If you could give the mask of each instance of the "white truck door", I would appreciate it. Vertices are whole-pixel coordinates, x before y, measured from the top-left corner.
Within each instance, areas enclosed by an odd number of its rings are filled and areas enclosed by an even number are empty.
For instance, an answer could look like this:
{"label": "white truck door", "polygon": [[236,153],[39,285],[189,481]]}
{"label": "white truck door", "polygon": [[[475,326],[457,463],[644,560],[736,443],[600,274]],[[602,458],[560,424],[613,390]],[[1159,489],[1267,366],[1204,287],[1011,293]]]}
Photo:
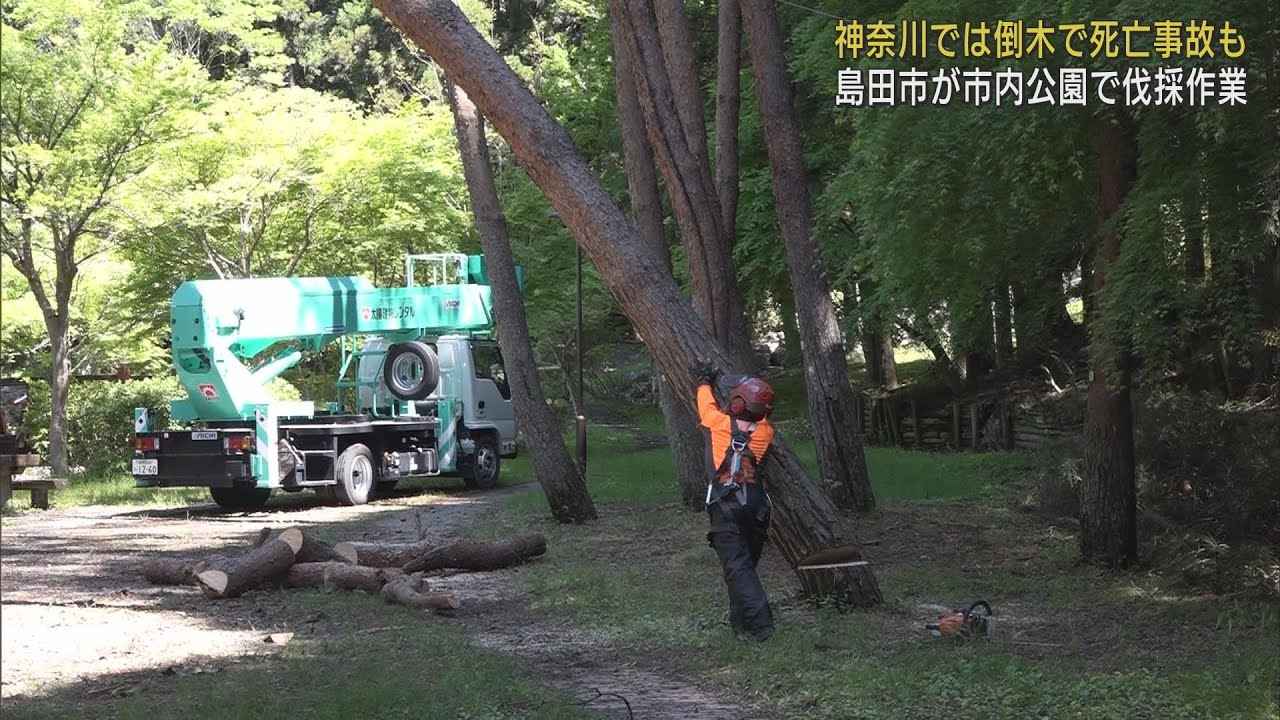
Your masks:
{"label": "white truck door", "polygon": [[472,387],[472,406],[467,407],[466,424],[469,429],[492,429],[497,431],[501,455],[509,457],[515,455],[516,424],[509,386],[501,353],[495,342],[475,341],[470,344],[473,374]]}

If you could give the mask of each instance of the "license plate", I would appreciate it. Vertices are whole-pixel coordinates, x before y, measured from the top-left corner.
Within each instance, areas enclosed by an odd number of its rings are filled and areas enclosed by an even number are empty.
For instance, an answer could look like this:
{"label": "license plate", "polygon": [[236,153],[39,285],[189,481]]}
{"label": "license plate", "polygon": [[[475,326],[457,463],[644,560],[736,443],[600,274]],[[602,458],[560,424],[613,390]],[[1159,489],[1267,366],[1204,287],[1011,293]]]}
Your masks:
{"label": "license plate", "polygon": [[216,440],[218,439],[218,435],[217,431],[192,431],[191,438],[194,441],[203,441]]}
{"label": "license plate", "polygon": [[158,459],[134,459],[132,462],[132,474],[137,475],[158,475]]}

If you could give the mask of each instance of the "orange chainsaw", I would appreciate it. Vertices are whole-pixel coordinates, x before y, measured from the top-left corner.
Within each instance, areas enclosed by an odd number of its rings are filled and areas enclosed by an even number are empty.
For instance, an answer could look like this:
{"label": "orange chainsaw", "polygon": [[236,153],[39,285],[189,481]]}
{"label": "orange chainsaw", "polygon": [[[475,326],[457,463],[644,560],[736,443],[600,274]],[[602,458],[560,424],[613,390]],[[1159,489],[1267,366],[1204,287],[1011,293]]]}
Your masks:
{"label": "orange chainsaw", "polygon": [[935,622],[925,625],[933,637],[959,637],[965,639],[980,637],[988,638],[992,636],[994,622],[992,609],[987,601],[979,600],[966,609],[957,609],[942,615]]}

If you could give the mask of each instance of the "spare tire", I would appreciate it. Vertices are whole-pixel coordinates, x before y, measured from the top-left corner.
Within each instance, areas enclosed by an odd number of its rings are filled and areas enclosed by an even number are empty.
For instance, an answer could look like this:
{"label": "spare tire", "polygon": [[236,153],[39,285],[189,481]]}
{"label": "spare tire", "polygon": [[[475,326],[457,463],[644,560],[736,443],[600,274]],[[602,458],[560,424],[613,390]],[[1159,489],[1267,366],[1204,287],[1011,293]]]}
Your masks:
{"label": "spare tire", "polygon": [[407,401],[425,399],[436,387],[439,381],[439,360],[433,349],[425,343],[418,341],[395,343],[389,348],[383,366],[383,379],[390,393],[398,399]]}

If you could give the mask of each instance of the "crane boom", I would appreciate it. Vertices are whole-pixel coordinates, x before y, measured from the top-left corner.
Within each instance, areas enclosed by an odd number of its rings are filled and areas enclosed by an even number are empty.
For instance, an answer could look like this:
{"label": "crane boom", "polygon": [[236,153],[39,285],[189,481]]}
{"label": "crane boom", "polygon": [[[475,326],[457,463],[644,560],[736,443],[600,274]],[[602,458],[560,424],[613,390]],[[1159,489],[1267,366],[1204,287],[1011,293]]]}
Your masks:
{"label": "crane boom", "polygon": [[[173,414],[178,420],[251,418],[254,406],[271,401],[266,385],[301,360],[304,349],[318,351],[327,343],[342,336],[379,335],[394,341],[451,333],[491,334],[493,326],[491,294],[480,256],[439,255],[455,264],[457,271],[437,278],[447,282],[380,289],[361,277],[310,277],[201,280],[184,282],[174,293],[171,306],[172,354],[178,377],[189,399],[173,403]],[[275,356],[259,360],[270,347],[286,344]],[[300,414],[312,414],[307,402],[292,409]]]}

